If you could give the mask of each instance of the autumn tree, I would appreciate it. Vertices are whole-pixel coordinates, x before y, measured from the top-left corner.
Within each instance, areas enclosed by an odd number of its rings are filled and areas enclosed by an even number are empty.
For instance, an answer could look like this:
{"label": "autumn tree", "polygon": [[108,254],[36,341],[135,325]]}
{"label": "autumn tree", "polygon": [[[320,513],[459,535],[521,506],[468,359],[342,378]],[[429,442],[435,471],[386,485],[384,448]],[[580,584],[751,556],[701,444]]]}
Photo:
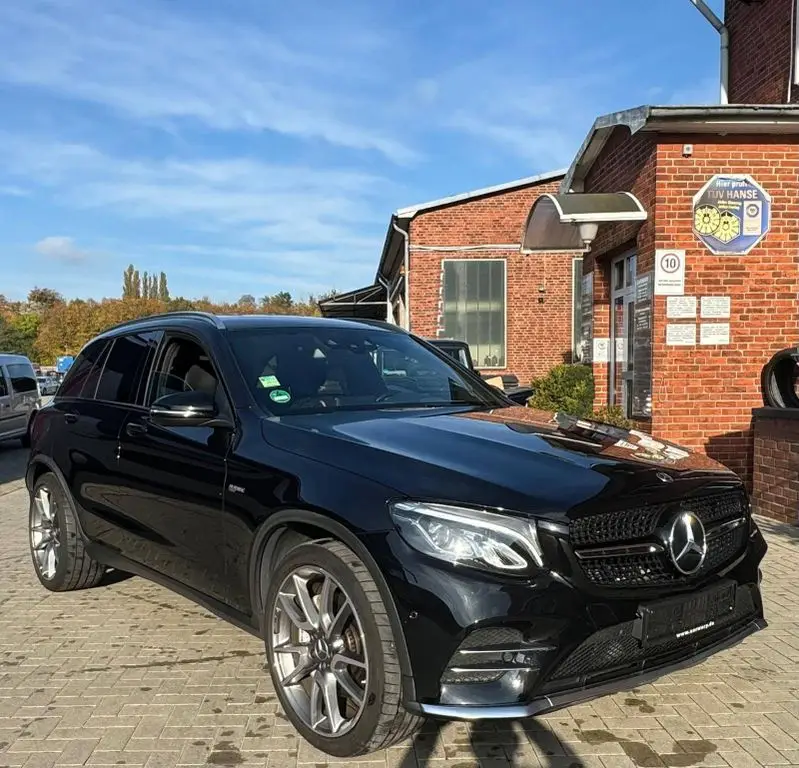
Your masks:
{"label": "autumn tree", "polygon": [[55,304],[63,301],[63,297],[56,291],[52,289],[35,287],[28,293],[27,301],[32,311],[39,312],[51,307]]}

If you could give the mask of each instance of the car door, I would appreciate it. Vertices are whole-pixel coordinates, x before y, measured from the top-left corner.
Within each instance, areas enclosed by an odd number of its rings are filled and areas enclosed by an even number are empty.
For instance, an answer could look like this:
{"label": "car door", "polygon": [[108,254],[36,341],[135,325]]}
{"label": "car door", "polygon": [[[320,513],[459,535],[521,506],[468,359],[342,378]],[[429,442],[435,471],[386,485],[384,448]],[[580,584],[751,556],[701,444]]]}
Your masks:
{"label": "car door", "polygon": [[17,434],[20,428],[18,423],[19,419],[19,415],[12,409],[12,398],[11,391],[6,369],[4,365],[0,365],[0,439]]}
{"label": "car door", "polygon": [[75,450],[72,465],[82,464],[80,470],[76,471],[73,492],[82,507],[84,530],[91,538],[115,549],[121,551],[129,537],[128,524],[124,514],[124,505],[119,499],[124,499],[126,492],[119,475],[119,434],[131,410],[141,409],[148,373],[162,333],[157,331],[144,331],[119,335],[111,339],[101,362],[97,367],[96,385],[87,385],[79,402],[73,405],[72,414],[74,418],[70,431],[73,443],[80,448],[80,457]]}
{"label": "car door", "polygon": [[[119,497],[120,509],[128,527],[123,555],[199,592],[224,602],[230,601],[225,576],[221,515],[230,431],[199,426],[161,426],[150,419],[147,407],[129,411],[120,435],[119,473],[124,492]],[[203,389],[214,394],[218,410],[232,418],[232,409],[217,367],[203,342],[189,333],[167,333],[150,379],[145,406],[167,394],[192,389]]]}
{"label": "car door", "polygon": [[15,432],[24,433],[27,429],[29,417],[39,403],[39,391],[32,365],[24,362],[6,363],[6,368],[10,400],[9,401],[10,421],[11,427]]}

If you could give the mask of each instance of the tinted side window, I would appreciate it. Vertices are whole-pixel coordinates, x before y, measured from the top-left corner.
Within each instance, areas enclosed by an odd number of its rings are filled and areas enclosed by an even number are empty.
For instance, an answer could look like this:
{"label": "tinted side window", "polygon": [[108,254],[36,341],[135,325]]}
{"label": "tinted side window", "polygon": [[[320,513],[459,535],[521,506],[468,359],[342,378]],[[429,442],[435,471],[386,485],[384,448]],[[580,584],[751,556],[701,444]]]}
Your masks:
{"label": "tinted side window", "polygon": [[17,364],[7,364],[7,368],[12,390],[18,393],[24,393],[37,391],[37,384],[35,374],[30,364]]}
{"label": "tinted side window", "polygon": [[8,392],[7,387],[4,370],[1,366],[0,369],[0,397],[7,396]]}
{"label": "tinted side window", "polygon": [[[67,398],[80,397],[88,381],[91,377],[96,385],[97,377],[91,374],[96,370],[98,375],[103,362],[104,354],[108,346],[108,342],[105,338],[90,344],[77,358],[68,371],[58,391],[58,398]],[[92,397],[94,393],[94,387],[90,385],[85,396]]]}
{"label": "tinted side window", "polygon": [[156,331],[123,336],[116,338],[105,362],[95,396],[96,399],[129,404],[137,404],[141,380],[146,373],[148,364],[160,336]]}
{"label": "tinted side window", "polygon": [[221,406],[223,402],[221,388],[215,369],[208,356],[198,344],[187,339],[179,338],[171,341],[166,347],[152,378],[150,393],[147,404],[166,395],[191,390],[202,390],[213,396]]}

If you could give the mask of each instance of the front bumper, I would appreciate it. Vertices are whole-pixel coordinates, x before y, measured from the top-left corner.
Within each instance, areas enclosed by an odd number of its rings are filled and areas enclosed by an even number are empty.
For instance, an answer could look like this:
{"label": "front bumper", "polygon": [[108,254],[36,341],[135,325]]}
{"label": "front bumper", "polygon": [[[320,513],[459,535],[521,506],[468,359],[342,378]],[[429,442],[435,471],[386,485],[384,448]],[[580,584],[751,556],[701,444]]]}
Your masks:
{"label": "front bumper", "polygon": [[[721,570],[683,588],[635,590],[590,590],[556,572],[544,571],[532,581],[514,583],[464,569],[444,569],[408,549],[398,537],[383,539],[383,562],[394,561],[384,572],[398,608],[411,669],[406,672],[406,690],[414,692],[404,702],[409,710],[426,716],[453,719],[505,719],[531,716],[613,692],[637,687],[668,673],[698,663],[767,626],[763,613],[759,566],[767,547],[755,526],[742,552]],[[634,629],[640,606],[678,595],[690,596],[723,580],[736,582],[736,601],[733,611],[710,628],[682,638],[652,642],[644,649]]]}
{"label": "front bumper", "polygon": [[604,682],[538,696],[527,703],[519,704],[491,706],[420,704],[408,707],[425,716],[453,720],[518,719],[534,716],[580,703],[598,697],[632,689],[652,682],[668,674],[696,665],[718,652],[732,647],[754,633],[766,627],[767,623],[763,618],[752,620],[725,638],[682,660],[669,662]]}

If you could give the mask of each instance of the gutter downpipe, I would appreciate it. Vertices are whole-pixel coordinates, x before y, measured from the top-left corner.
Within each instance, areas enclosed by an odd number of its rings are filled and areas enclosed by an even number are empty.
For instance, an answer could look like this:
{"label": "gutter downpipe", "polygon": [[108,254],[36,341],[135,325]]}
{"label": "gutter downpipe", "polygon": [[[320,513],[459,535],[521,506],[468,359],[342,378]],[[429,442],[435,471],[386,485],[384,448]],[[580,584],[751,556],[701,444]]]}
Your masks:
{"label": "gutter downpipe", "polygon": [[390,290],[390,286],[387,280],[378,275],[377,280],[380,285],[386,290],[386,322],[392,322],[392,318]]}
{"label": "gutter downpipe", "polygon": [[724,23],[707,4],[704,0],[689,0],[720,35],[720,104],[728,104],[729,76],[729,31]]}
{"label": "gutter downpipe", "polygon": [[392,228],[403,237],[404,244],[403,248],[404,252],[404,309],[403,326],[406,331],[410,330],[409,282],[409,234],[396,225],[396,217],[392,217]]}

